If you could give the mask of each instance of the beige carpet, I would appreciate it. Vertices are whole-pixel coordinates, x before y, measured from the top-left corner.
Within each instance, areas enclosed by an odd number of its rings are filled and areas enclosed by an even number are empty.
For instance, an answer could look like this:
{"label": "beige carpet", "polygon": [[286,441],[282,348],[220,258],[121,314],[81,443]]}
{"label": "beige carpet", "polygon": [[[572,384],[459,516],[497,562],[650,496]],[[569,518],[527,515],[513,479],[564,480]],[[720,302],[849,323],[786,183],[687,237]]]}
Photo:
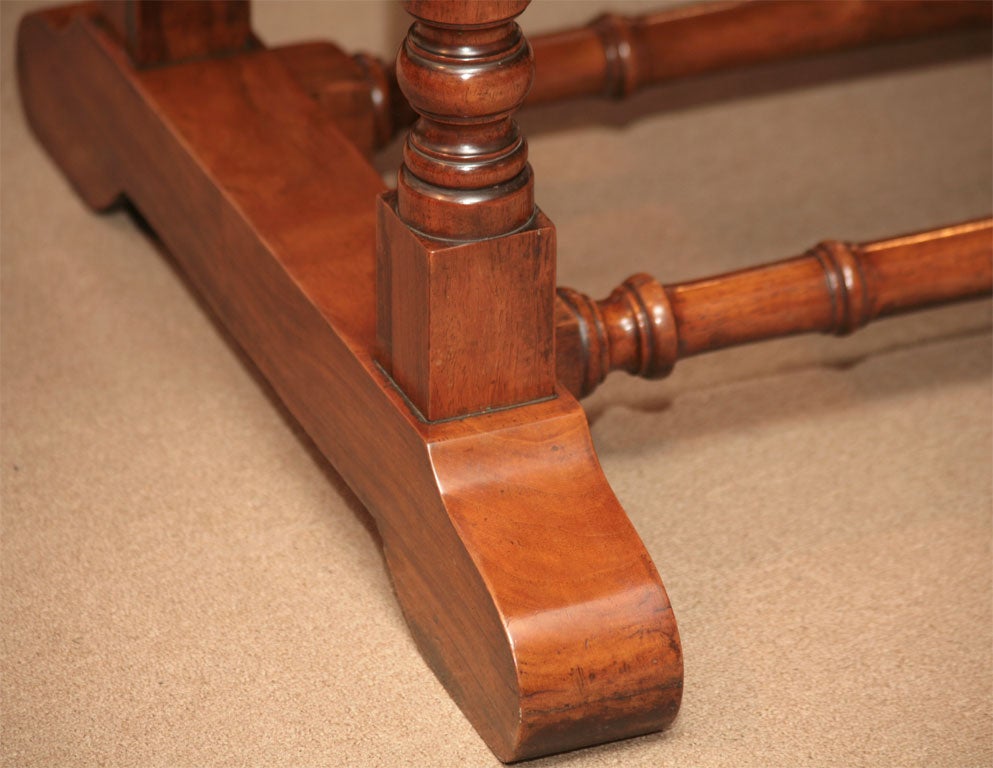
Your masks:
{"label": "beige carpet", "polygon": [[[402,620],[365,514],[149,238],[123,212],[98,217],[85,209],[28,133],[17,101],[12,40],[23,5],[2,2],[2,764],[6,766],[492,766],[497,764],[419,657]],[[880,322],[850,339],[804,337],[687,361],[664,383],[613,380],[587,404],[604,469],[660,568],[680,623],[687,661],[683,711],[669,732],[538,761],[540,766],[989,766],[993,760],[993,597],[991,591],[991,342],[989,301]],[[974,34],[714,77],[651,92],[621,106],[586,103],[532,111],[525,116],[541,205],[559,228],[561,282],[601,296],[634,270],[676,280],[797,253],[824,237],[868,239],[984,215],[991,209],[991,69],[987,34]],[[321,36],[385,55],[406,23],[393,5],[332,3],[260,4],[255,27],[271,44]],[[586,19],[600,6],[538,0],[522,19],[531,31]],[[395,147],[379,160],[385,169],[398,158]]]}

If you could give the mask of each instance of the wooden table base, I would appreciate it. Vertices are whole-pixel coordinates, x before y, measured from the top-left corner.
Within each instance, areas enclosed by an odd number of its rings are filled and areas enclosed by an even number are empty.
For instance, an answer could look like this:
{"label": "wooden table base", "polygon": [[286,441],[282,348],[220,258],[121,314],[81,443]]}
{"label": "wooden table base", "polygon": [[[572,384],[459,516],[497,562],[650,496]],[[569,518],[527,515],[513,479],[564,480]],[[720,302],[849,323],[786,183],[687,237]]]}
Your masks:
{"label": "wooden table base", "polygon": [[[363,155],[372,147],[373,117],[359,83],[360,64],[326,44],[268,50],[254,37],[238,2],[190,5],[82,4],[28,15],[19,30],[17,55],[22,99],[35,133],[89,206],[103,210],[125,197],[135,205],[326,457],[332,462],[376,520],[400,603],[423,656],[492,750],[507,762],[661,730],[679,709],[684,674],[679,637],[665,589],[644,546],[604,478],[577,395],[592,389],[611,367],[643,372],[652,343],[672,348],[657,374],[681,355],[785,332],[835,328],[838,297],[874,300],[860,281],[848,285],[846,261],[826,294],[814,257],[721,284],[746,288],[746,303],[767,305],[768,288],[802,281],[811,309],[784,331],[778,315],[731,335],[713,332],[713,317],[692,300],[702,294],[729,295],[711,281],[666,289],[646,278],[600,306],[568,291],[554,304],[554,228],[532,206],[525,148],[502,113],[473,122],[478,151],[459,168],[445,140],[462,129],[451,115],[432,113],[431,89],[416,80],[448,72],[445,8],[414,0],[409,7],[424,22],[404,72],[412,105],[425,114],[394,198]],[[455,293],[466,311],[504,333],[492,370],[466,364],[467,389],[437,375],[434,356],[475,352],[434,323]],[[489,318],[479,308],[466,263],[506,270],[498,282],[523,306],[534,333],[521,356],[534,375],[522,384],[504,369],[515,364],[514,316]],[[486,193],[484,217],[465,224],[486,231],[466,246],[452,243],[452,217],[438,217],[441,203],[460,216],[458,194],[439,202],[438,189],[457,188],[465,168],[476,174],[488,140],[496,148],[482,164],[504,196]],[[510,20],[527,2],[466,5],[481,49],[527,59]],[[975,268],[962,296],[989,291],[989,223],[968,230]],[[683,335],[651,340],[651,330],[634,332],[639,317],[673,320],[683,323]],[[505,256],[531,257],[536,291],[522,291]],[[506,87],[508,116],[527,90],[494,64],[491,75]],[[430,313],[397,286],[398,276],[424,289]],[[560,369],[568,353],[584,367]],[[555,384],[556,308],[560,370]],[[490,378],[498,395],[485,397]]]}
{"label": "wooden table base", "polygon": [[461,420],[427,424],[375,362],[375,199],[385,188],[371,166],[286,70],[277,51],[260,50],[137,71],[91,5],[28,15],[20,28],[18,50],[21,91],[32,127],[86,202],[100,210],[126,195],[144,216],[306,430],[370,510],[378,525],[399,600],[423,655],[498,758],[515,760],[659,730],[675,717],[682,689],[682,660],[675,620],[655,566],[601,473],[581,405],[562,387],[551,400]]}

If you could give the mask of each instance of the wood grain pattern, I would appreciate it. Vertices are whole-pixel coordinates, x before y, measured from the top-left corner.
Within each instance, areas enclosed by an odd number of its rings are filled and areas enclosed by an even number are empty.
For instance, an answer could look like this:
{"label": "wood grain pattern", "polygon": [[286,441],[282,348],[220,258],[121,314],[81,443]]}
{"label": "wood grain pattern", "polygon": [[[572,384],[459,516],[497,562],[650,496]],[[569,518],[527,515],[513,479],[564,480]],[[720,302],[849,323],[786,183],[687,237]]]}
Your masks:
{"label": "wood grain pattern", "polygon": [[333,44],[326,42],[306,42],[272,49],[302,89],[315,100],[320,107],[333,117],[336,125],[356,147],[368,156],[391,139],[394,120],[390,117],[395,98],[383,64],[371,57],[361,55],[350,56]]}
{"label": "wood grain pattern", "polygon": [[529,45],[513,19],[528,3],[472,3],[425,0],[407,5],[418,16],[398,54],[397,69],[399,85],[421,117],[409,134],[395,192],[380,199],[377,271],[379,360],[421,414],[432,422],[553,397],[555,382],[553,321],[555,274],[555,231],[550,221],[534,208],[533,175],[527,160],[527,146],[512,116],[530,87],[533,67]]}
{"label": "wood grain pattern", "polygon": [[625,97],[645,86],[704,73],[912,37],[967,26],[989,26],[992,16],[990,3],[923,0],[817,0],[765,0],[761,2],[715,2],[686,5],[638,16],[604,14],[583,28],[534,37],[537,77],[527,102],[532,104],[587,96]]}
{"label": "wood grain pattern", "polygon": [[[532,36],[530,43],[534,52],[534,79],[523,106],[587,97],[623,98],[643,88],[703,74],[969,28],[988,28],[993,21],[993,4],[974,0],[764,0],[724,0],[681,5],[640,15],[603,14],[582,27]],[[380,78],[379,83],[363,82],[370,95],[365,107],[375,113],[377,122],[376,147],[382,147],[418,118],[397,86],[395,67],[365,55],[360,60]],[[508,4],[506,14],[520,13],[521,3]]]}
{"label": "wood grain pattern", "polygon": [[438,421],[554,397],[555,379],[553,320],[555,271],[555,229],[539,212],[529,226],[503,237],[462,243],[431,240],[410,229],[396,211],[396,193],[384,195],[379,202],[378,318],[381,364],[425,419]]}
{"label": "wood grain pattern", "polygon": [[622,370],[649,379],[666,377],[679,359],[705,352],[767,339],[814,331],[845,335],[880,317],[949,302],[989,296],[993,286],[993,220],[987,219],[869,243],[823,242],[799,257],[718,276],[665,287],[646,274],[634,275],[603,301],[594,301],[574,290],[559,288],[556,315],[559,381],[578,397],[591,393],[611,371]]}
{"label": "wood grain pattern", "polygon": [[[384,191],[377,173],[295,79],[278,53],[265,50],[138,71],[89,5],[25,16],[18,34],[19,77],[25,110],[40,140],[86,201],[103,208],[124,195],[139,209],[207,302],[375,518],[403,611],[425,658],[493,751],[503,760],[521,759],[657,730],[675,717],[683,687],[679,637],[667,596],[652,562],[604,478],[592,448],[584,412],[566,390],[557,387],[553,400],[435,425],[421,420],[375,362],[375,198]],[[328,651],[358,654],[358,647]]]}
{"label": "wood grain pattern", "polygon": [[170,0],[146,0],[142,2],[129,2],[125,0],[99,0],[100,15],[120,38],[136,66],[143,67],[214,55],[224,55],[244,51],[259,46],[250,25],[250,8],[248,0],[205,0],[201,2],[189,2]]}
{"label": "wood grain pattern", "polygon": [[[382,67],[321,44],[271,51],[252,43],[233,51],[225,40],[253,40],[242,16],[159,7],[157,12],[183,16],[178,27],[159,17],[129,42],[127,24],[91,4],[26,16],[17,37],[20,89],[32,128],[84,199],[98,209],[127,198],[141,211],[212,308],[376,519],[399,600],[424,657],[497,756],[517,760],[658,730],[675,718],[682,692],[682,656],[676,624],[658,573],[600,470],[583,412],[572,395],[616,366],[646,375],[662,375],[678,357],[778,334],[815,330],[847,333],[876,316],[989,290],[989,222],[860,246],[828,243],[793,261],[666,289],[647,276],[636,277],[604,303],[563,290],[554,325],[554,228],[534,206],[526,146],[512,122],[531,75],[528,48],[512,20],[525,4],[418,1],[408,5],[418,19],[398,68],[400,82],[424,118],[408,144],[400,188],[391,196],[363,155],[382,132],[384,110],[369,109],[365,94],[391,91]],[[577,356],[555,384],[552,334],[558,332],[559,364]]]}
{"label": "wood grain pattern", "polygon": [[530,0],[491,3],[457,2],[450,0],[416,0],[405,5],[416,19],[398,53],[396,70],[399,86],[419,119],[408,135],[397,183],[397,209],[400,217],[416,230],[431,237],[464,241],[504,235],[526,224],[534,214],[533,177],[527,158],[527,146],[513,117],[531,87],[534,66],[531,50],[514,18],[524,10]]}

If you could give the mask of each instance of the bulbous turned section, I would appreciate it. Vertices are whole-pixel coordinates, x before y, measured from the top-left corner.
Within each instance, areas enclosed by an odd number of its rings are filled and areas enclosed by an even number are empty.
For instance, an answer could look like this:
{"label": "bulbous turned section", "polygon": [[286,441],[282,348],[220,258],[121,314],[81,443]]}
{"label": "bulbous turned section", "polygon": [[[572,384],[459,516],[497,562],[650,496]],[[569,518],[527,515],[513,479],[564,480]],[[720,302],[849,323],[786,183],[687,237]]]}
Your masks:
{"label": "bulbous turned section", "polygon": [[993,219],[985,219],[863,244],[826,240],[800,256],[725,274],[664,287],[648,275],[640,274],[628,279],[605,300],[597,301],[569,288],[559,288],[556,310],[556,371],[560,382],[579,398],[588,394],[614,369],[646,378],[664,378],[678,359],[733,346],[808,332],[848,335],[879,317],[967,299],[988,296],[993,287]]}
{"label": "bulbous turned section", "polygon": [[398,174],[397,212],[408,225],[426,235],[442,239],[467,240],[494,237],[521,228],[534,214],[533,178],[527,160],[527,145],[511,116],[523,102],[532,84],[534,68],[532,50],[514,19],[528,4],[527,0],[465,3],[448,0],[415,0],[405,5],[416,19],[397,57],[397,82],[412,107],[421,117],[409,134],[404,150],[404,162]]}
{"label": "bulbous turned section", "polygon": [[395,74],[383,60],[366,53],[358,53],[351,57],[361,71],[367,87],[372,110],[374,137],[373,147],[378,149],[387,145],[391,140],[398,125],[402,125],[410,111],[408,105],[396,87]]}
{"label": "bulbous turned section", "polygon": [[623,370],[640,377],[652,379],[663,378],[671,371],[678,357],[678,339],[676,323],[665,288],[648,274],[637,274],[627,279],[604,300],[596,301],[577,291],[567,288],[558,287],[557,322],[557,342],[558,378],[579,398],[590,393],[613,371]]}

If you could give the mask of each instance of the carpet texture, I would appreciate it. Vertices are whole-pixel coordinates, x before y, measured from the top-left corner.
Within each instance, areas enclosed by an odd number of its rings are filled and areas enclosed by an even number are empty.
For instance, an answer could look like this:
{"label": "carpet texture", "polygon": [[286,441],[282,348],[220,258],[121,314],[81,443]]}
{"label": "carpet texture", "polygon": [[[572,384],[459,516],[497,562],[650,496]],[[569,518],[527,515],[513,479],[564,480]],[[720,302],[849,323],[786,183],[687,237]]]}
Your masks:
{"label": "carpet texture", "polygon": [[[422,661],[403,622],[368,516],[151,238],[124,212],[96,215],[84,207],[29,133],[18,102],[13,40],[24,5],[3,2],[2,29],[2,766],[497,766],[495,760]],[[991,320],[988,300],[880,322],[848,339],[805,336],[682,362],[664,383],[613,379],[586,403],[606,474],[660,570],[674,606],[685,650],[686,682],[682,714],[665,733],[535,761],[534,766],[735,766],[989,766],[993,760],[993,573],[991,551]],[[796,254],[824,238],[871,239],[987,215],[991,207],[993,87],[987,30],[709,77],[645,92],[623,104],[585,102],[531,110],[520,118],[530,144],[539,204],[559,228],[559,282],[601,297],[636,270],[672,282]],[[269,44],[328,37],[351,49],[390,55],[408,21],[392,3],[258,3],[255,28]],[[521,19],[526,31],[539,31],[587,20],[606,4],[537,1]],[[400,155],[396,144],[376,160],[389,176]]]}

